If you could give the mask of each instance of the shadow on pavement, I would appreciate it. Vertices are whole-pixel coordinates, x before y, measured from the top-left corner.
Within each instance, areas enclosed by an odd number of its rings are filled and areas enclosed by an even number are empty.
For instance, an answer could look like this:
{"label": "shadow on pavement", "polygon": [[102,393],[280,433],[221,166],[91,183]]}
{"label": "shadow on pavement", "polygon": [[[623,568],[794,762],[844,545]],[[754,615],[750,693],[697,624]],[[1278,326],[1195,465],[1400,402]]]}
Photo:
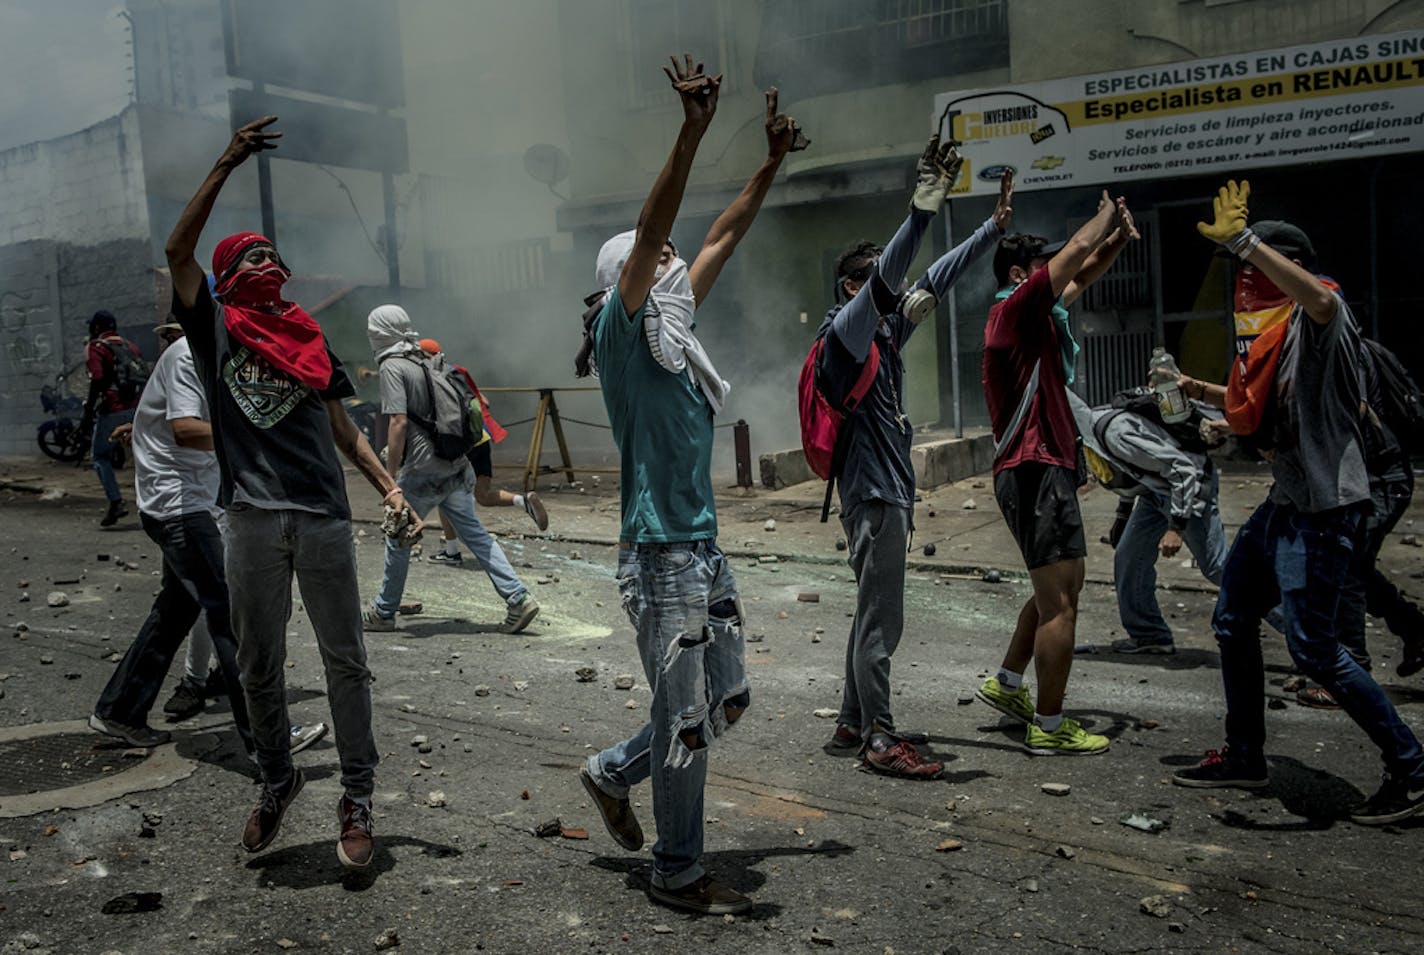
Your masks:
{"label": "shadow on pavement", "polygon": [[[395,632],[370,634],[367,638],[398,637],[402,636],[419,639],[448,635],[491,634],[501,633],[501,621],[494,621],[486,623],[476,622],[463,618],[447,618],[443,619],[430,619],[417,623],[404,622]],[[530,631],[526,631],[524,635],[537,635]]]}
{"label": "shadow on pavement", "polygon": [[[753,850],[731,850],[707,852],[702,861],[709,874],[740,892],[752,895],[765,884],[768,877],[752,868],[773,857],[818,856],[837,858],[853,853],[856,848],[832,839],[813,846],[790,846]],[[625,886],[629,891],[647,892],[651,863],[642,858],[622,856],[599,856],[591,860],[591,865],[612,872],[623,873]],[[750,920],[766,920],[781,915],[784,909],[780,905],[757,902],[750,914],[741,917]],[[688,912],[690,918],[703,917]]]}
{"label": "shadow on pavement", "polygon": [[1183,670],[1203,668],[1220,669],[1220,657],[1218,651],[1193,648],[1179,648],[1172,654],[1125,653],[1115,652],[1106,644],[1080,644],[1075,649],[1075,662],[1105,662],[1130,665],[1147,666],[1167,670]]}
{"label": "shadow on pavement", "polygon": [[[1219,791],[1234,793],[1250,792],[1260,800],[1275,800],[1295,819],[1271,821],[1255,818],[1233,808],[1210,813],[1212,819],[1230,828],[1260,831],[1320,831],[1348,818],[1350,810],[1364,801],[1365,797],[1355,786],[1342,778],[1305,764],[1291,757],[1269,755],[1270,786],[1264,789],[1253,791],[1228,788]],[[1164,756],[1159,762],[1168,767],[1192,766],[1199,762],[1199,756]]]}
{"label": "shadow on pavement", "polygon": [[337,859],[334,838],[283,848],[260,855],[245,866],[259,877],[259,886],[268,883],[290,889],[307,889],[339,883],[348,891],[361,892],[371,888],[379,877],[397,867],[397,857],[391,850],[415,847],[419,854],[438,859],[454,858],[463,854],[459,848],[404,836],[377,836],[373,861],[367,870],[352,872],[345,869]]}

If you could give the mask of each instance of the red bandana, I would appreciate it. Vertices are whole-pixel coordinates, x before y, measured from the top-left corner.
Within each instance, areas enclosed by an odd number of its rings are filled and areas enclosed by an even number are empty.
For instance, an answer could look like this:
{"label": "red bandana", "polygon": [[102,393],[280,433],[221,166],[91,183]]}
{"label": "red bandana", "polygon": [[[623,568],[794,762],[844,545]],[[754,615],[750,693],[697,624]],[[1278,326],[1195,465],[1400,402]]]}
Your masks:
{"label": "red bandana", "polygon": [[224,324],[231,337],[260,356],[274,367],[316,390],[323,390],[330,382],[332,367],[320,326],[304,309],[281,298],[281,289],[291,274],[281,262],[233,272],[243,253],[255,245],[273,245],[265,237],[255,233],[238,233],[221,241],[213,254],[214,293],[224,305]]}

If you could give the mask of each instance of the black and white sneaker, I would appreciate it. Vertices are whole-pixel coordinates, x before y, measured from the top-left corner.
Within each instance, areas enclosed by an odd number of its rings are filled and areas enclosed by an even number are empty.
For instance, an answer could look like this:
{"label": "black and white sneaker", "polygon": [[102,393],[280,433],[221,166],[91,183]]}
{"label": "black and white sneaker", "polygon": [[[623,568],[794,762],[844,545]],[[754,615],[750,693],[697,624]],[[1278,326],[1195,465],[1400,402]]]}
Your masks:
{"label": "black and white sneaker", "polygon": [[152,748],[168,742],[172,735],[166,731],[153,729],[146,724],[134,726],[101,717],[98,713],[92,713],[88,719],[88,726],[96,732],[122,741],[134,747]]}
{"label": "black and white sneaker", "polygon": [[1226,746],[1221,751],[1209,750],[1199,765],[1177,771],[1172,778],[1173,784],[1191,788],[1232,788],[1261,789],[1269,785],[1269,777],[1264,759],[1252,760],[1237,757]]}
{"label": "black and white sneaker", "polygon": [[450,565],[458,565],[462,564],[463,560],[462,554],[458,551],[452,554],[442,550],[425,558],[429,562]]}
{"label": "black and white sneaker", "polygon": [[1424,777],[1396,778],[1386,771],[1380,789],[1362,805],[1351,811],[1350,817],[1355,823],[1363,825],[1384,825],[1400,821],[1424,811]]}

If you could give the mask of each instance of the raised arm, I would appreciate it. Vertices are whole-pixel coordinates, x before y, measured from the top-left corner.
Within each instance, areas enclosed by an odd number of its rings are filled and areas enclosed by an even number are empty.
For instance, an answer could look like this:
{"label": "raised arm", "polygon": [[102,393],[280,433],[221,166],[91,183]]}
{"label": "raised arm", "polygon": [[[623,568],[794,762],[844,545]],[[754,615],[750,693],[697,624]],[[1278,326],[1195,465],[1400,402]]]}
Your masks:
{"label": "raised arm", "polygon": [[935,261],[915,286],[931,290],[937,299],[942,299],[964,271],[979,257],[995,245],[1006,232],[1012,221],[1012,204],[1013,182],[1012,171],[1006,170],[1001,177],[999,197],[993,215],[980,226],[972,235]]}
{"label": "raised arm", "polygon": [[197,244],[219,193],[231,172],[253,153],[277,147],[275,141],[282,133],[263,131],[278,118],[271,114],[239,128],[227,147],[181,214],[164,247],[175,291],[182,304],[189,307],[194,305],[205,274],[194,256]]}
{"label": "raised arm", "polygon": [[1063,297],[1065,305],[1071,305],[1093,284],[1106,273],[1128,242],[1141,237],[1123,198],[1119,198],[1116,203],[1117,223],[1111,234],[1093,250],[1078,273],[1064,290]]}
{"label": "raised arm", "polygon": [[1070,284],[1083,268],[1091,255],[1115,227],[1117,218],[1117,208],[1104,189],[1096,213],[1066,242],[1064,246],[1047,264],[1052,290],[1055,297],[1064,295]]}
{"label": "raised arm", "polygon": [[740,193],[712,225],[696,258],[689,269],[689,279],[698,306],[704,303],[723,267],[754,220],[783,159],[796,143],[799,128],[795,120],[777,113],[778,90],[774,86],[766,92],[765,130],[768,144],[768,155]]}
{"label": "raised arm", "polygon": [[1243,261],[1260,270],[1283,292],[1302,307],[1308,317],[1319,324],[1327,324],[1335,318],[1338,310],[1337,297],[1315,275],[1293,260],[1287,258],[1261,241],[1247,225],[1248,217],[1249,182],[1244,180],[1239,184],[1230,180],[1213,201],[1214,221],[1210,224],[1199,222],[1196,227],[1202,235],[1220,244]]}
{"label": "raised arm", "polygon": [[673,57],[673,70],[663,67],[681,100],[685,117],[673,147],[648,196],[639,219],[635,242],[619,277],[618,291],[626,314],[631,316],[641,308],[656,279],[656,268],[680,206],[689,173],[698,146],[715,113],[722,76],[705,77],[701,62],[694,68],[691,56],[684,53],[685,62],[681,64]]}

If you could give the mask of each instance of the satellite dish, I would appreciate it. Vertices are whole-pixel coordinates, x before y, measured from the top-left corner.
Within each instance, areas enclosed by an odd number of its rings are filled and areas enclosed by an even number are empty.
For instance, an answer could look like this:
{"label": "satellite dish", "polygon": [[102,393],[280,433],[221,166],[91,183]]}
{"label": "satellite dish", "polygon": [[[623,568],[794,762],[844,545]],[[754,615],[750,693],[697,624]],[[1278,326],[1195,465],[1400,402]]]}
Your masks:
{"label": "satellite dish", "polygon": [[531,178],[552,188],[556,184],[568,177],[570,169],[570,161],[568,156],[561,148],[551,144],[542,143],[530,146],[526,151],[523,159],[525,171]]}

